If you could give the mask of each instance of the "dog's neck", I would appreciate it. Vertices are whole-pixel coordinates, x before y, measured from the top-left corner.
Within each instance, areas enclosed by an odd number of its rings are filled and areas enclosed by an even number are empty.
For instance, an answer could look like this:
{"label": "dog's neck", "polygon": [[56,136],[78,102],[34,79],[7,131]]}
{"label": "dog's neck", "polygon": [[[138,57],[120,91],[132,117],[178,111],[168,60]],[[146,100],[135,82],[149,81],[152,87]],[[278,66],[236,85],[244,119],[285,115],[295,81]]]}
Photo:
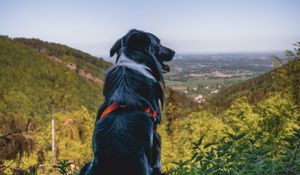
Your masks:
{"label": "dog's neck", "polygon": [[115,66],[124,66],[137,71],[139,72],[146,77],[152,79],[152,80],[156,80],[154,76],[153,77],[151,69],[144,65],[136,62],[129,58],[123,53],[122,52],[118,59],[117,64],[116,62]]}

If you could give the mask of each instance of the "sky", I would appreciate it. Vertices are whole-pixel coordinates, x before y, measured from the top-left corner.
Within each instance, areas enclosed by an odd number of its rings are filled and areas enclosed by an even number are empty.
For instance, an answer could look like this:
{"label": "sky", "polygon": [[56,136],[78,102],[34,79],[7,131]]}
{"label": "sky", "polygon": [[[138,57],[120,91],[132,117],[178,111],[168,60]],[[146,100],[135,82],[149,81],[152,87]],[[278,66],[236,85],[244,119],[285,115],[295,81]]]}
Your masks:
{"label": "sky", "polygon": [[49,1],[39,0],[0,0],[0,35],[7,35],[12,38],[16,37],[37,38],[44,40],[68,45],[97,56],[108,55],[110,49],[115,41],[127,33],[130,29],[134,28],[153,33],[161,39],[162,44],[173,49],[178,53],[219,53],[250,52],[281,51],[293,48],[292,44],[300,40],[300,0],[106,0],[95,1],[91,0],[53,0]]}

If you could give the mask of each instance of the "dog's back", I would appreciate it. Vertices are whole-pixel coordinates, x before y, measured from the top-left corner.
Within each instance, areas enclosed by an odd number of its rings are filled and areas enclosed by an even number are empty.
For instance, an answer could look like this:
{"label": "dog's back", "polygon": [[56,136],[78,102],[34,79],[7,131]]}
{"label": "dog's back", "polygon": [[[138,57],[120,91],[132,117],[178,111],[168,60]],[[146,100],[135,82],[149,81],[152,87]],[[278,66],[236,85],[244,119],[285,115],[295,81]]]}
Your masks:
{"label": "dog's back", "polygon": [[151,157],[152,137],[152,121],[146,113],[142,112],[130,112],[125,109],[121,109],[110,114],[105,118],[97,122],[95,128],[93,142],[95,158],[93,163],[96,168],[95,174],[101,174],[118,175],[122,174],[141,175],[146,175],[151,174],[150,164],[152,163],[146,158]]}
{"label": "dog's back", "polygon": [[143,112],[125,112],[121,110],[110,114],[105,119],[97,121],[95,127],[93,140],[94,158],[93,162],[89,163],[81,170],[80,175],[147,175],[151,175],[153,171],[151,167],[151,163],[148,158],[151,157],[152,131],[153,124],[148,115]]}

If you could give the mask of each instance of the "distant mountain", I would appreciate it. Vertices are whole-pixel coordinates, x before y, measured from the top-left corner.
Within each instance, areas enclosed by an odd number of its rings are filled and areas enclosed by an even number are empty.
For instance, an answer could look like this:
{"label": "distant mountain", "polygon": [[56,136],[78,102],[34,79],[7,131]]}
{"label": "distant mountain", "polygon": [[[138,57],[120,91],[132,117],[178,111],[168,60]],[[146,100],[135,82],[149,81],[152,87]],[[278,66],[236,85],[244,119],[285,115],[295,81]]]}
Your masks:
{"label": "distant mountain", "polygon": [[250,60],[254,59],[257,60],[261,59],[262,60],[266,59],[269,60],[269,56],[271,55],[275,55],[280,57],[284,57],[285,56],[284,51],[274,51],[272,52],[248,52],[224,53],[211,53],[203,54],[205,53],[193,54],[176,54],[174,60],[199,60],[204,59],[213,61],[216,60],[241,60],[246,59]]}

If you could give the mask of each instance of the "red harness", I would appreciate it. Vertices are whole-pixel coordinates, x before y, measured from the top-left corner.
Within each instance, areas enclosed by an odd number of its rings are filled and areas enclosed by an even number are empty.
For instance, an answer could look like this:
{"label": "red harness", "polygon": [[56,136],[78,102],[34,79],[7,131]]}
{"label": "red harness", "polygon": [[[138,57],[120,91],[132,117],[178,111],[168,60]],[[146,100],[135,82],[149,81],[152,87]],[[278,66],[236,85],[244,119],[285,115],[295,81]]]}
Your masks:
{"label": "red harness", "polygon": [[[99,118],[99,120],[103,118],[109,114],[110,113],[114,111],[119,108],[123,108],[122,107],[120,104],[116,103],[113,103],[109,105],[103,112]],[[152,112],[150,107],[148,107],[143,111],[147,113],[148,113],[149,117],[155,121],[156,121],[157,112],[155,111]]]}

